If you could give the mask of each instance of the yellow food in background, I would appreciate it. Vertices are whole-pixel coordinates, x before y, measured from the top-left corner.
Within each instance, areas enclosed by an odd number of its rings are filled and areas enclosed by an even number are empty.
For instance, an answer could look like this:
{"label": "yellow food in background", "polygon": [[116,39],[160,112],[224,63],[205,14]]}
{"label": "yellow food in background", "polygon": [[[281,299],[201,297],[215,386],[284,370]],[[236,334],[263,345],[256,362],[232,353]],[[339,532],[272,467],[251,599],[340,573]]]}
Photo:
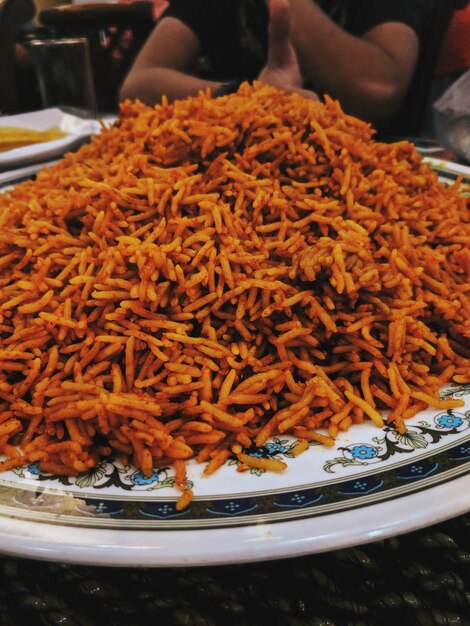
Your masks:
{"label": "yellow food in background", "polygon": [[49,129],[43,131],[39,131],[17,127],[4,126],[6,127],[0,127],[0,152],[1,152],[33,144],[51,141],[64,137],[66,134],[57,127],[52,127]]}

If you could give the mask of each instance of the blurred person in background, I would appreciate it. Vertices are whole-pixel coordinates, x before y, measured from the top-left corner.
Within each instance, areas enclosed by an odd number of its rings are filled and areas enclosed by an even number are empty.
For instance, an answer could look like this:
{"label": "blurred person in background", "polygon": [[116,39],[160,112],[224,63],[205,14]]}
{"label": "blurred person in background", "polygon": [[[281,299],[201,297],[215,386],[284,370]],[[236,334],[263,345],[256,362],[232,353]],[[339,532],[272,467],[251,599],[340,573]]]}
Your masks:
{"label": "blurred person in background", "polygon": [[[408,89],[418,59],[425,4],[422,0],[376,0],[372,3],[362,0],[321,0],[273,0],[269,3],[265,0],[172,0],[138,56],[122,87],[121,98],[138,98],[149,104],[156,104],[164,94],[170,100],[196,94],[207,87],[216,95],[235,90],[240,81],[258,79],[282,88],[311,90],[321,95],[327,93],[340,100],[345,111],[380,126],[386,126],[399,107]],[[201,57],[205,59],[207,71],[202,75],[195,70]],[[269,10],[271,14],[270,36],[272,49],[267,63]]]}
{"label": "blurred person in background", "polygon": [[451,150],[454,154],[449,157],[453,160],[460,159],[470,164],[470,2],[463,0],[454,0],[457,9],[453,14],[441,46],[437,61],[434,80],[432,82],[424,134],[429,137],[437,137],[439,144]]}

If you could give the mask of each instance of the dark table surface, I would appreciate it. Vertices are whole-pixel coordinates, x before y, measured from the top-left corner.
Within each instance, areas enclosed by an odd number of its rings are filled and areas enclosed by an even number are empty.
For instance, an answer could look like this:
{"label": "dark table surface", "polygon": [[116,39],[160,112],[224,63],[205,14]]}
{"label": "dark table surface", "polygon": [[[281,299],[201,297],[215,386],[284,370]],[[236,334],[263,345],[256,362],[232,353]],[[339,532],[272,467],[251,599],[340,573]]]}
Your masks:
{"label": "dark table surface", "polygon": [[250,564],[188,569],[142,569],[90,567],[0,557],[0,626],[139,626],[150,625],[173,626],[372,626],[382,625],[419,626],[470,626],[470,513],[444,523],[402,536],[363,546],[299,558]]}

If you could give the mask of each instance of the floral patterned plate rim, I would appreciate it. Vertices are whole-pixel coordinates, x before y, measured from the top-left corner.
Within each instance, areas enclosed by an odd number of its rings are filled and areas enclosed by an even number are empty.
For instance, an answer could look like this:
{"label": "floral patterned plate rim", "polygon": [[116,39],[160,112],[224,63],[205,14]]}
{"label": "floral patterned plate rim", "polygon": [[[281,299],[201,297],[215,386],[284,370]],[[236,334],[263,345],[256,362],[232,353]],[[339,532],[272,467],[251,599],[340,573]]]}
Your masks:
{"label": "floral patterned plate rim", "polygon": [[187,476],[196,496],[188,509],[177,512],[175,505],[177,493],[171,468],[163,468],[149,477],[116,462],[103,462],[93,471],[76,479],[43,474],[35,464],[4,473],[0,478],[0,550],[35,557],[98,564],[163,566],[237,562],[296,555],[335,548],[411,530],[470,510],[470,384],[448,388],[440,395],[464,398],[465,407],[447,411],[428,409],[409,420],[407,434],[401,435],[389,426],[379,429],[370,424],[362,424],[341,435],[334,449],[315,445],[298,457],[292,457],[293,438],[276,437],[260,448],[253,448],[250,452],[261,457],[287,460],[289,468],[279,476],[253,470],[242,474],[236,471],[236,459],[231,459],[212,477],[202,477],[202,465],[192,462]]}

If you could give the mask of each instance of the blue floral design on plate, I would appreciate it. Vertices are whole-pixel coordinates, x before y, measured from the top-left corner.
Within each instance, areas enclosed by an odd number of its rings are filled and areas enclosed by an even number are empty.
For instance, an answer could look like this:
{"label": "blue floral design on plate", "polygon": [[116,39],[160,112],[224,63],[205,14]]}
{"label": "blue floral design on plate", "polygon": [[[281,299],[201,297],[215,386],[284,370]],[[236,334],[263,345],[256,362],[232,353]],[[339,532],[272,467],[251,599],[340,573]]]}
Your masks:
{"label": "blue floral design on plate", "polygon": [[290,450],[289,449],[293,445],[288,446],[287,440],[280,440],[276,438],[262,446],[257,446],[253,443],[246,451],[247,454],[260,458],[274,458],[278,455],[283,455]]}
{"label": "blue floral design on plate", "polygon": [[353,458],[361,460],[367,460],[376,457],[378,453],[376,448],[372,446],[365,444],[358,444],[348,448]]}
{"label": "blue floral design on plate", "polygon": [[114,516],[122,514],[124,511],[124,509],[121,502],[110,500],[103,500],[91,498],[87,498],[83,501],[89,506],[95,507],[95,514],[103,516]]}
{"label": "blue floral design on plate", "polygon": [[282,453],[286,451],[286,446],[279,442],[269,442],[265,444],[265,447],[269,454],[272,455]]}
{"label": "blue floral design on plate", "polygon": [[239,498],[237,499],[222,499],[211,502],[207,508],[207,512],[219,516],[225,516],[229,517],[241,515],[245,515],[255,510],[259,506],[250,498]]}
{"label": "blue floral design on plate", "polygon": [[176,506],[176,502],[172,501],[165,501],[158,503],[145,503],[140,509],[140,513],[144,516],[159,519],[166,519],[184,516],[190,512],[190,508],[181,511],[177,511]]}
{"label": "blue floral design on plate", "polygon": [[415,462],[398,469],[396,475],[398,479],[407,480],[415,479],[420,478],[425,478],[434,473],[439,469],[439,464],[436,462],[430,462],[424,459]]}
{"label": "blue floral design on plate", "polygon": [[33,463],[29,465],[28,464],[27,471],[31,474],[37,476],[41,475],[43,473],[42,472],[39,467],[39,462],[37,461]]}
{"label": "blue floral design on plate", "polygon": [[339,449],[342,453],[342,457],[337,457],[326,462],[323,468],[327,473],[334,473],[332,468],[336,465],[339,465],[343,467],[352,466],[363,466],[375,463],[381,460],[380,454],[383,448],[379,446],[375,446],[365,443],[357,443]]}
{"label": "blue floral design on plate", "polygon": [[462,445],[458,447],[453,449],[453,454],[451,457],[452,460],[459,460],[470,459],[470,442],[467,443]]}
{"label": "blue floral design on plate", "polygon": [[380,489],[384,484],[384,480],[378,480],[373,476],[371,477],[365,477],[352,481],[348,481],[344,482],[339,492],[340,494],[345,495],[350,495],[354,496],[361,495],[367,495],[371,493]]}
{"label": "blue floral design on plate", "polygon": [[149,485],[157,482],[160,478],[161,471],[155,471],[148,477],[144,475],[141,471],[136,471],[130,478],[132,483],[140,486]]}
{"label": "blue floral design on plate", "polygon": [[280,494],[277,499],[273,504],[277,507],[293,509],[294,508],[304,508],[320,502],[325,497],[319,491],[310,489],[291,493]]}
{"label": "blue floral design on plate", "polygon": [[455,415],[449,412],[449,413],[436,417],[435,420],[438,428],[459,428],[463,423],[463,419],[457,415]]}
{"label": "blue floral design on plate", "polygon": [[438,442],[444,437],[469,430],[470,426],[470,410],[463,413],[457,413],[451,409],[446,412],[440,412],[434,418],[434,425],[424,420],[408,427],[405,433],[399,433],[390,425],[385,425],[382,431],[384,435],[377,437],[373,437],[373,441],[381,445],[374,446],[368,443],[357,443],[338,449],[342,452],[342,457],[336,457],[325,462],[323,468],[326,473],[333,473],[340,468],[363,466],[382,462],[387,460],[395,454],[411,454],[425,449]]}

